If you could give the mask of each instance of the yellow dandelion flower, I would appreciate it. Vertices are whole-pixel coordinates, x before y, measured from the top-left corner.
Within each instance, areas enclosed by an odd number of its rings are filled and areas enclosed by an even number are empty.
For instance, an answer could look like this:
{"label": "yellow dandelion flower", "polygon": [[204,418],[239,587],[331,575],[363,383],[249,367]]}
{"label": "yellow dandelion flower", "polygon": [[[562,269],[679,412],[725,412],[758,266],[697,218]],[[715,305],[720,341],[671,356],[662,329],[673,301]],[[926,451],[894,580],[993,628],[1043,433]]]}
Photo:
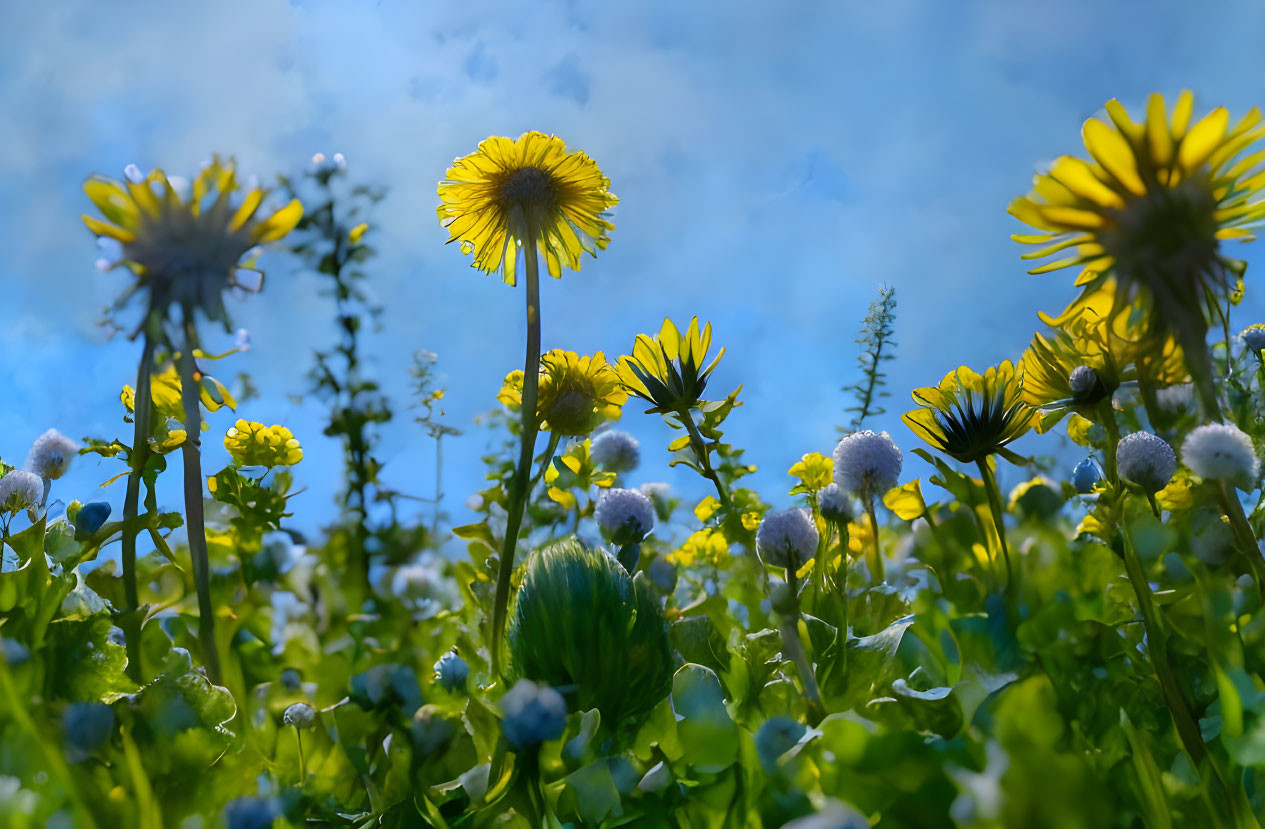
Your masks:
{"label": "yellow dandelion flower", "polygon": [[1135,123],[1115,98],[1105,105],[1111,125],[1095,117],[1086,121],[1081,134],[1090,159],[1061,156],[1048,172],[1036,174],[1033,192],[1010,203],[1009,213],[1041,232],[1014,236],[1015,241],[1038,248],[1022,255],[1026,259],[1040,259],[1072,252],[1033,268],[1029,273],[1043,273],[1070,267],[1081,269],[1076,284],[1089,293],[1113,278],[1117,294],[1112,316],[1123,312],[1138,299],[1156,324],[1155,334],[1174,333],[1200,365],[1200,374],[1210,368],[1202,344],[1197,355],[1192,348],[1207,335],[1205,308],[1212,310],[1225,298],[1238,299],[1245,264],[1221,253],[1221,241],[1253,239],[1252,230],[1265,219],[1265,199],[1256,198],[1265,187],[1264,154],[1254,147],[1265,134],[1257,107],[1231,127],[1227,109],[1219,107],[1192,125],[1193,94],[1183,91],[1170,114],[1162,95],[1151,95],[1143,123]]}
{"label": "yellow dandelion flower", "polygon": [[628,391],[652,404],[647,413],[677,412],[697,404],[706,387],[707,379],[726,352],[723,346],[712,361],[704,367],[712,336],[710,322],[700,330],[698,318],[694,316],[683,335],[670,319],[665,319],[659,333],[653,337],[643,334],[636,336],[632,355],[620,357],[618,371],[621,382]]}
{"label": "yellow dandelion flower", "polygon": [[[562,436],[586,436],[603,423],[620,419],[627,396],[621,385],[615,368],[606,361],[602,351],[590,356],[582,356],[572,352],[556,349],[541,356],[537,412],[541,422],[540,428]],[[524,373],[516,369],[507,375],[497,396],[499,401],[515,411],[521,409]]]}
{"label": "yellow dandelion flower", "polygon": [[1023,374],[1008,360],[981,375],[964,366],[948,374],[938,386],[913,390],[912,397],[919,407],[903,415],[902,420],[919,437],[935,448],[962,462],[977,462],[994,453],[1011,454],[1003,447],[1028,431],[1036,420],[1036,410],[1022,399]]}
{"label": "yellow dandelion flower", "polygon": [[260,212],[268,191],[253,187],[239,199],[233,198],[241,189],[233,160],[221,161],[217,155],[194,179],[187,194],[181,193],[163,171],[156,169],[145,175],[130,167],[125,182],[98,176],[90,177],[84,185],[85,192],[105,219],[84,215],[82,220],[94,234],[122,242],[122,263],[135,273],[139,282],[120,300],[120,304],[139,291],[147,293],[150,310],[164,310],[174,303],[183,307],[199,307],[212,319],[227,320],[221,295],[228,287],[258,288],[262,274],[255,269],[255,247],[281,239],[297,225],[304,211],[297,199],[267,215]]}
{"label": "yellow dandelion flower", "polygon": [[685,567],[697,565],[719,566],[729,557],[728,544],[721,530],[713,528],[706,528],[695,532],[676,550],[668,555],[668,560]]}
{"label": "yellow dandelion flower", "polygon": [[268,427],[261,423],[239,420],[227,431],[223,443],[232,457],[235,466],[254,466],[270,468],[277,466],[291,466],[302,461],[303,454],[300,444],[288,428],[278,425]]}
{"label": "yellow dandelion flower", "polygon": [[817,452],[811,452],[803,455],[800,461],[791,466],[788,470],[788,474],[798,479],[805,491],[815,492],[828,486],[833,480],[833,458]]}
{"label": "yellow dandelion flower", "polygon": [[583,152],[568,152],[562,139],[532,131],[515,140],[497,136],[484,139],[476,152],[456,160],[437,189],[441,202],[437,210],[441,224],[450,232],[449,242],[460,240],[462,252],[475,254],[472,266],[489,273],[498,272],[507,284],[516,285],[517,251],[533,239],[552,277],[560,277],[563,265],[578,272],[582,251],[594,255],[609,244],[608,232],[614,229],[609,211],[619,200],[609,191],[610,181],[591,158]]}

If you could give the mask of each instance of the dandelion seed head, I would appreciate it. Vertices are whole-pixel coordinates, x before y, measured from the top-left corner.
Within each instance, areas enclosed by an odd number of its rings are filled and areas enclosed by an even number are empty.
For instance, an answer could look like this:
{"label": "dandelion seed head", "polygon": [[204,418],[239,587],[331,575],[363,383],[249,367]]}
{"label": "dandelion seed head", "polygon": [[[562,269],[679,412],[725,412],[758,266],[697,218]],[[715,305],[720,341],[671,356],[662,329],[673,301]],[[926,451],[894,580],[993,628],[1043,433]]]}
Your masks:
{"label": "dandelion seed head", "polygon": [[434,666],[435,679],[442,687],[451,692],[465,685],[469,670],[467,663],[452,649],[441,656]]}
{"label": "dandelion seed head", "polygon": [[831,483],[820,491],[818,495],[818,502],[821,513],[827,520],[838,522],[849,522],[853,516],[851,500],[848,494],[836,483]]}
{"label": "dandelion seed head", "polygon": [[1261,352],[1265,347],[1265,324],[1258,323],[1250,326],[1243,330],[1240,334],[1240,338],[1247,348],[1257,353]]}
{"label": "dandelion seed head", "polygon": [[43,480],[33,472],[22,470],[12,470],[0,478],[0,511],[12,514],[33,507],[43,499]]}
{"label": "dandelion seed head", "polygon": [[60,478],[66,471],[71,461],[77,454],[79,448],[78,444],[55,429],[49,429],[36,439],[28,454],[26,465],[28,470],[43,478],[54,480]]}
{"label": "dandelion seed head", "polygon": [[655,498],[666,499],[670,496],[671,490],[670,485],[664,482],[647,482],[640,485],[640,491],[649,497]]}
{"label": "dandelion seed head", "polygon": [[626,472],[635,470],[640,463],[639,443],[633,436],[623,431],[610,430],[602,433],[593,439],[590,452],[592,459],[608,471],[615,472]]}
{"label": "dandelion seed head", "polygon": [[840,441],[833,453],[835,482],[846,492],[865,498],[881,495],[898,484],[904,457],[887,432],[877,433],[867,430],[849,435]]}
{"label": "dandelion seed head", "polygon": [[819,533],[808,511],[796,508],[773,512],[765,516],[758,527],[756,539],[757,552],[763,561],[774,566],[798,569],[802,564],[815,556],[819,538]]}
{"label": "dandelion seed head", "polygon": [[1176,415],[1188,410],[1193,406],[1194,399],[1193,384],[1185,383],[1158,389],[1155,394],[1158,407],[1167,414]]}
{"label": "dandelion seed head", "polygon": [[310,704],[303,702],[297,702],[286,708],[283,714],[283,724],[306,730],[312,726],[316,717],[316,711]]}
{"label": "dandelion seed head", "polygon": [[499,705],[503,714],[502,729],[508,742],[517,749],[529,748],[548,740],[556,739],[562,735],[566,725],[567,709],[565,701],[557,691],[550,687],[539,685],[528,679],[520,679],[500,701]]}
{"label": "dandelion seed head", "polygon": [[1193,472],[1205,479],[1227,481],[1248,488],[1252,486],[1259,474],[1260,462],[1251,438],[1232,424],[1212,423],[1197,427],[1188,434],[1182,445],[1182,460]]}
{"label": "dandelion seed head", "polygon": [[654,528],[655,514],[653,504],[648,496],[637,490],[617,488],[613,488],[604,492],[599,499],[593,516],[601,528],[619,543],[627,543],[639,541]]}
{"label": "dandelion seed head", "polygon": [[1117,446],[1117,463],[1119,475],[1153,493],[1165,487],[1171,480],[1177,468],[1177,459],[1172,447],[1164,440],[1149,432],[1135,432],[1123,438]]}

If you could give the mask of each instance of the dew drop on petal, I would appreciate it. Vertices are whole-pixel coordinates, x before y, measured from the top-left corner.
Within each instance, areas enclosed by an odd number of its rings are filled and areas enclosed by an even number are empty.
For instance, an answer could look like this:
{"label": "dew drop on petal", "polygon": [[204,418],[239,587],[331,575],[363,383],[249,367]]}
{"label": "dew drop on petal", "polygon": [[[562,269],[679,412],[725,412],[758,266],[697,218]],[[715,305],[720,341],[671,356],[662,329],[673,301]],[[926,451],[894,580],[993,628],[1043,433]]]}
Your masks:
{"label": "dew drop on petal", "polygon": [[474,251],[475,247],[473,243],[467,240],[463,240],[460,245],[460,249],[463,254],[470,254]]}
{"label": "dew drop on petal", "polygon": [[137,183],[143,181],[144,175],[136,164],[128,164],[124,169],[124,175],[130,182]]}

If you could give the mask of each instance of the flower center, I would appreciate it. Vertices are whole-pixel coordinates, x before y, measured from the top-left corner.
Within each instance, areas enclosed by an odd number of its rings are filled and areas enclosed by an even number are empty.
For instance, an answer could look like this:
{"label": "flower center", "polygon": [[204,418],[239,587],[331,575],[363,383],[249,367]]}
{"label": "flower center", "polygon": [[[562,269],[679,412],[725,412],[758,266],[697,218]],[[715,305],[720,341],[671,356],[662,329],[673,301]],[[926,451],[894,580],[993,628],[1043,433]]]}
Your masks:
{"label": "flower center", "polygon": [[501,199],[510,204],[531,205],[548,204],[553,200],[554,186],[551,176],[544,170],[534,167],[526,167],[517,170],[510,174],[501,185],[500,191]]}
{"label": "flower center", "polygon": [[[1108,253],[1116,257],[1126,278],[1139,280],[1154,290],[1161,290],[1162,283],[1193,283],[1214,266],[1218,244],[1216,238],[1218,226],[1215,216],[1216,202],[1205,178],[1195,177],[1182,182],[1174,188],[1157,187],[1116,214],[1118,228],[1104,236],[1104,245]],[[1181,291],[1180,285],[1170,287]]]}

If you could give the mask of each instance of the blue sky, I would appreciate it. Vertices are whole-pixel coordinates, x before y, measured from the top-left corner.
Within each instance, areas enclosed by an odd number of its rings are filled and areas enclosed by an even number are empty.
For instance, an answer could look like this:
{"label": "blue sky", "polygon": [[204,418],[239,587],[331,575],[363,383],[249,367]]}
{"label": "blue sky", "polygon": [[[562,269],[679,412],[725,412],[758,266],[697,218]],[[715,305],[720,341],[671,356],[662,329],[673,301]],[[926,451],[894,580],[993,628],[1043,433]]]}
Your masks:
{"label": "blue sky", "polygon": [[[830,452],[848,400],[839,387],[855,381],[856,329],[880,281],[897,286],[899,359],[890,365],[888,416],[877,421],[907,452],[920,444],[898,420],[912,387],[931,384],[962,362],[978,367],[1020,355],[1037,323],[1036,310],[1060,310],[1072,294],[1068,275],[1026,276],[1004,206],[1028,188],[1035,165],[1080,150],[1079,125],[1114,95],[1133,109],[1152,91],[1196,90],[1199,110],[1226,104],[1236,116],[1263,102],[1265,8],[1257,3],[1101,2],[635,2],[292,2],[240,0],[200,4],[68,1],[6,5],[0,12],[0,110],[10,119],[0,163],[0,281],[0,458],[20,463],[32,439],[51,425],[74,437],[130,435],[116,404],[119,387],[134,378],[137,344],[105,337],[97,322],[126,279],[94,270],[95,244],[78,217],[90,207],[79,186],[92,171],[118,176],[129,162],[187,175],[212,153],[235,154],[243,171],[269,177],[301,170],[315,152],[346,154],[353,178],[391,188],[374,221],[373,288],[386,307],[383,331],[369,340],[373,371],[401,414],[383,433],[384,478],[396,489],[431,496],[434,452],[407,413],[410,355],[422,347],[436,352],[448,380],[447,421],[467,432],[445,451],[453,519],[465,523],[464,494],[480,487],[486,435],[471,419],[492,406],[503,374],[522,363],[522,294],[472,270],[435,221],[435,184],[451,161],[491,134],[554,132],[598,160],[620,198],[611,246],[600,258],[543,286],[544,345],[617,356],[666,317],[708,319],[728,353],[711,382],[719,395],[744,382],[744,406],[730,418],[728,435],[761,468],[753,483],[774,503],[788,503],[786,468],[806,451]],[[294,524],[310,531],[330,521],[341,472],[339,447],[321,434],[325,406],[313,399],[297,404],[312,351],[333,341],[332,312],[317,281],[274,253],[265,292],[231,305],[254,345],[222,373],[249,372],[264,394],[241,410],[242,417],[290,426],[305,446]],[[691,497],[706,494],[703,482],[665,468],[668,429],[633,402],[620,425],[640,438],[646,462],[632,481],[667,480]],[[84,459],[55,490],[63,499],[108,499],[120,510],[124,486],[97,489],[120,465]],[[227,412],[212,420],[208,471],[225,460],[218,438],[233,419]],[[1235,325],[1259,320],[1264,306],[1249,272],[1249,296]],[[1053,451],[1054,443],[1028,443],[1027,451]]]}

